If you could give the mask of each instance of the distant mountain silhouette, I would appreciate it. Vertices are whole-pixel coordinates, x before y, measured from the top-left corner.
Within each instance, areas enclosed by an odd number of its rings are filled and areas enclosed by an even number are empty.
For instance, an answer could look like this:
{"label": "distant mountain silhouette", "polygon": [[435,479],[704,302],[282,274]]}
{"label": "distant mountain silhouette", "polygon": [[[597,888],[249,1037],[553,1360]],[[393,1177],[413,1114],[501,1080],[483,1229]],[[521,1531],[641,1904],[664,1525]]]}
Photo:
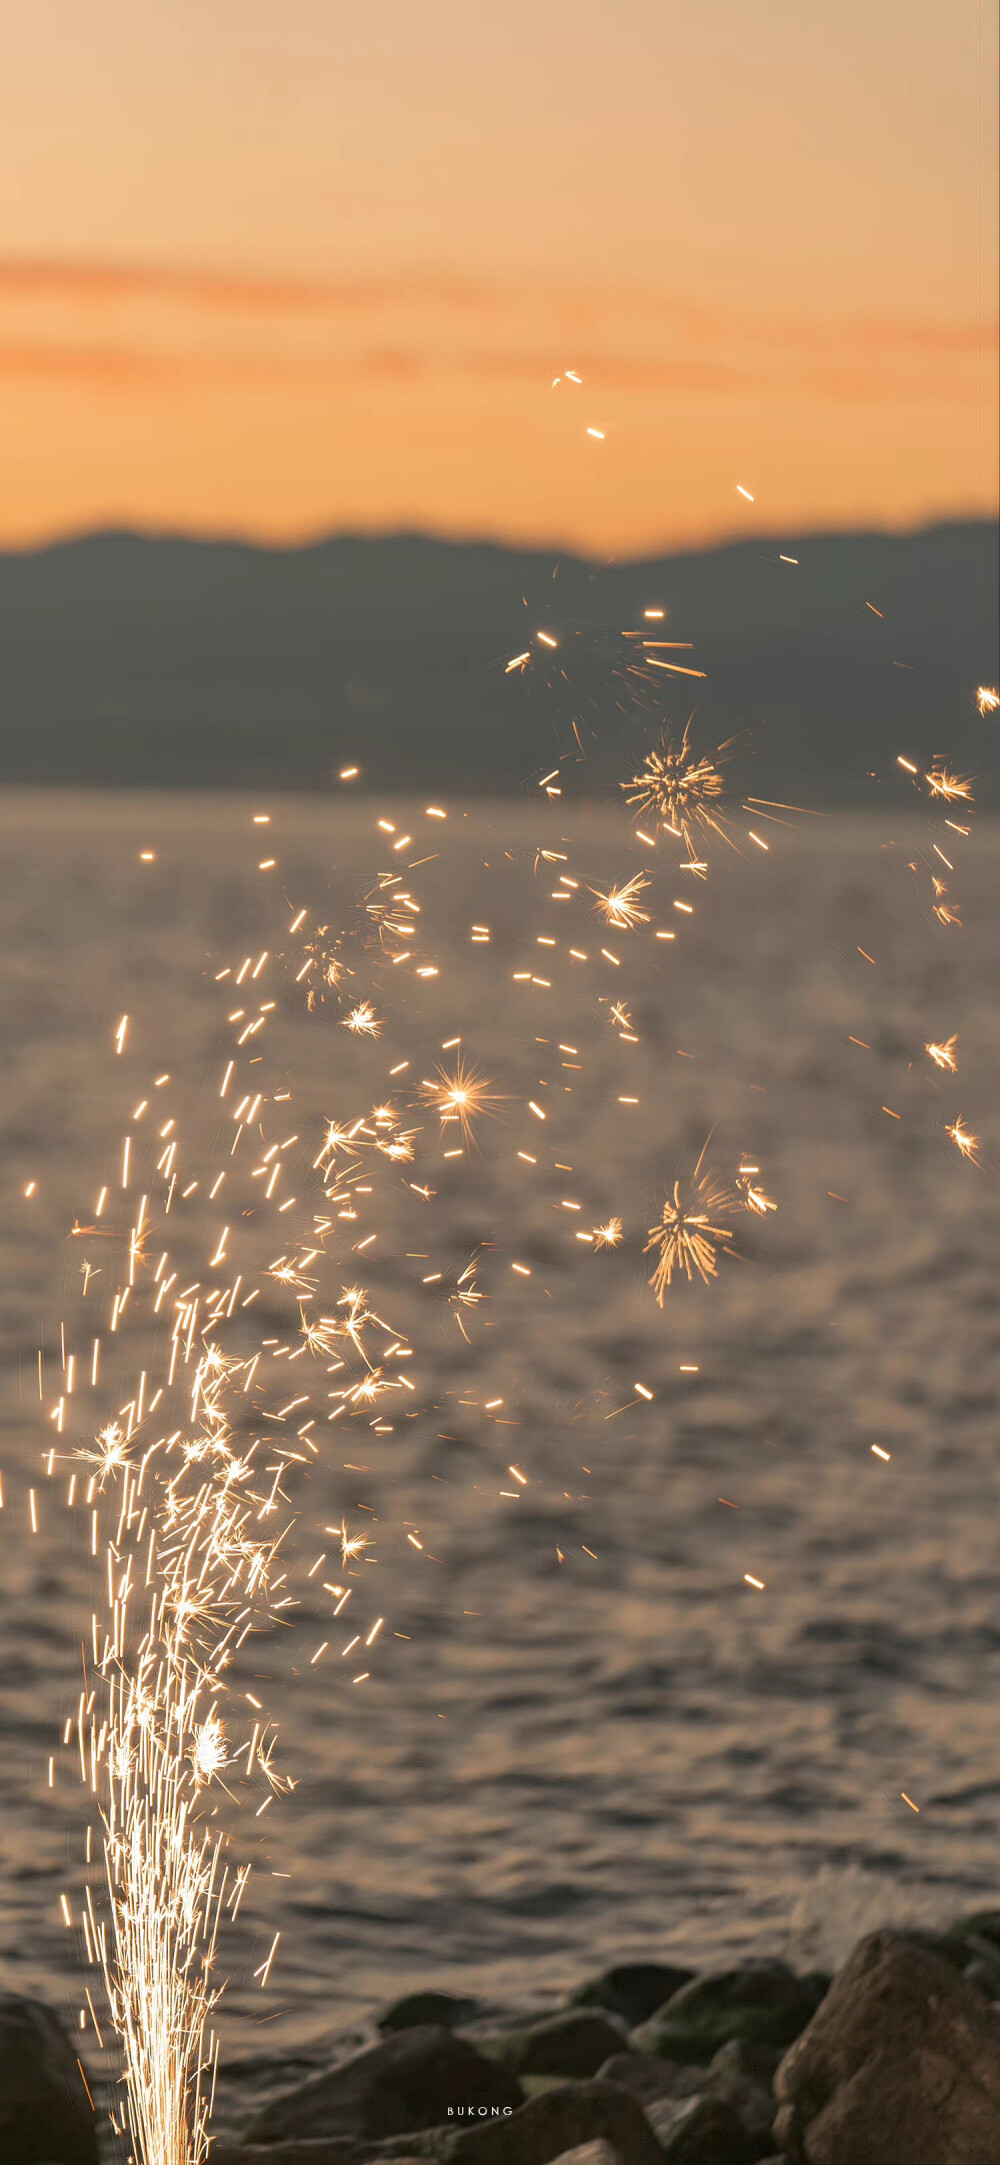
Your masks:
{"label": "distant mountain silhouette", "polygon": [[[521,792],[562,761],[564,795],[609,787],[655,736],[663,715],[682,723],[695,707],[695,739],[707,747],[746,727],[757,747],[742,787],[776,799],[806,789],[827,803],[873,802],[873,783],[898,779],[897,754],[923,760],[940,751],[962,770],[996,773],[1000,720],[977,715],[974,687],[997,678],[997,528],[987,523],[948,523],[907,535],[856,533],[740,541],[684,556],[598,565],[570,556],[421,537],[336,537],[288,550],[121,532],[93,534],[28,553],[0,555],[0,783],[313,789],[356,760],[375,789]],[[694,644],[669,658],[706,676],[634,675],[635,631]],[[538,657],[523,674],[504,665],[527,647]]]}

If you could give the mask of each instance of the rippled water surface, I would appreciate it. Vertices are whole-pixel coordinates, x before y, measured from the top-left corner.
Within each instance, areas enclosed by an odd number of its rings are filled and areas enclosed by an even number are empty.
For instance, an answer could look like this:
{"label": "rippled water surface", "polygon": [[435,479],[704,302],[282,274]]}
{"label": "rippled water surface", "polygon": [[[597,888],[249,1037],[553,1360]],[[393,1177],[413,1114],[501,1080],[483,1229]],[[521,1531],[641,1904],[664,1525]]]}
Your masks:
{"label": "rippled water surface", "polygon": [[[251,1645],[237,1681],[275,1706],[295,1793],[262,1823],[252,1898],[226,1949],[234,1971],[227,2039],[291,2046],[353,2021],[409,1983],[542,2000],[614,1956],[774,1949],[819,1872],[856,1863],[964,1906],[990,1881],[995,1858],[996,1528],[992,1473],[995,1391],[995,848],[984,834],[954,848],[963,931],[936,924],[908,869],[940,834],[915,818],[828,819],[768,830],[771,852],[716,862],[708,885],[663,879],[653,913],[678,939],[603,933],[581,892],[638,866],[619,814],[491,805],[429,823],[420,806],[387,809],[428,863],[410,874],[436,979],[365,963],[385,1034],[367,1045],[281,996],[264,1051],[291,1092],[304,1149],[292,1210],[239,1228],[239,1267],[258,1272],[312,1223],[308,1145],[326,1114],[346,1118],[422,1077],[457,1032],[500,1099],[474,1153],[449,1161],[431,1123],[413,1168],[390,1169],[329,1244],[328,1284],[360,1282],[416,1350],[410,1408],[321,1428],[322,1454],[296,1490],[289,1572],[303,1603],[284,1630]],[[57,1393],[60,1318],[80,1315],[80,1258],[102,1264],[98,1237],[68,1235],[117,1168],[127,1118],[160,1071],[193,1173],[228,1162],[216,1084],[233,1034],[215,972],[284,938],[281,893],[329,923],[356,912],[390,854],[373,803],[279,803],[266,838],[272,873],[243,800],[24,795],[0,803],[3,1471],[0,1612],[5,1716],[0,1945],[5,1981],[79,2006],[79,1985],[57,1895],[80,1880],[81,1798],[58,1744],[93,1599],[86,1529],[40,1461],[55,1432],[37,1397],[37,1352],[44,1342],[46,1408]],[[711,1135],[712,1161],[758,1163],[778,1213],[740,1222],[739,1255],[710,1287],[676,1285],[659,1311],[640,1250],[668,1187]],[[387,1617],[364,1684],[306,1571],[344,1510],[356,1524],[365,1505],[376,1537],[354,1592],[359,1614]],[[206,1176],[173,1225],[181,1267],[197,1278],[220,1225]],[[481,1301],[461,1334],[441,1289],[478,1249]],[[103,1375],[112,1395],[156,1349],[126,1329]],[[963,1163],[942,1131],[960,1112],[983,1137],[981,1168]],[[575,1233],[615,1213],[626,1223],[622,1248],[597,1256]],[[922,1046],[960,1032],[958,1078],[934,1069]],[[272,1290],[259,1330],[288,1333],[295,1305]],[[62,1448],[86,1441],[94,1406],[75,1398]],[[280,1952],[264,1999],[251,1976],[280,1927]],[[629,999],[634,1046],[608,1020],[611,997]],[[570,905],[549,900],[562,869],[582,882]],[[121,1061],[111,1033],[125,1011],[133,1019]],[[28,1486],[39,1491],[40,1531],[30,1535]]]}

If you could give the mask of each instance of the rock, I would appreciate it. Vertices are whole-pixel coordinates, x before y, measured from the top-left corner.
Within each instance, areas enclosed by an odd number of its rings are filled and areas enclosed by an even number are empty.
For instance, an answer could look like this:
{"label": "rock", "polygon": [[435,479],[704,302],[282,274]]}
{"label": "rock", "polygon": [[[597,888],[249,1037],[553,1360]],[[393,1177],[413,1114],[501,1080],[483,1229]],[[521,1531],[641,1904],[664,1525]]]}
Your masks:
{"label": "rock", "polygon": [[576,2079],[592,2078],[611,2054],[620,2050],[624,2043],[624,2033],[601,2012],[579,2009],[557,2014],[534,2025],[528,2031],[515,2033],[504,2040],[503,2058],[518,2076],[547,2075]]}
{"label": "rock", "polygon": [[613,2152],[617,2165],[663,2165],[663,2152],[638,2103],[610,2082],[595,2081],[565,2085],[529,2102],[508,2120],[481,2124],[450,2136],[441,2154],[447,2165],[545,2165],[584,2144],[603,2140]]}
{"label": "rock", "polygon": [[448,2138],[445,2130],[437,2129],[394,2138],[383,2137],[373,2142],[344,2137],[320,2138],[286,2142],[220,2147],[213,2142],[211,2153],[212,2165],[428,2165],[440,2165]]}
{"label": "rock", "polygon": [[[211,2155],[212,2165],[357,2165],[364,2153],[351,2138],[336,2137],[328,2140],[319,2139],[313,2140],[232,2146],[212,2144]],[[417,2165],[417,2161],[411,2158],[406,2165]]]}
{"label": "rock", "polygon": [[710,2068],[728,2081],[738,2081],[751,2084],[771,2097],[773,2080],[782,2056],[781,2048],[763,2044],[748,2043],[744,2038],[734,2038],[723,2045],[713,2057]]}
{"label": "rock", "polygon": [[926,2165],[992,2165],[1000,2148],[1000,2019],[978,1993],[943,1960],[907,1935],[884,1931],[867,1936],[855,1948],[813,2020],[781,2062],[774,2084],[780,2106],[774,2136],[796,2165]]}
{"label": "rock", "polygon": [[945,1960],[971,1983],[975,1984],[989,1999],[1000,2000],[1000,1946],[995,1945],[986,1937],[972,1932],[968,1927],[941,1933],[917,1929],[904,1931],[902,1936]]}
{"label": "rock", "polygon": [[707,2072],[712,2094],[724,2099],[734,2110],[744,2131],[753,2139],[755,2158],[766,2154],[773,2148],[773,2133],[776,2110],[772,2084],[779,2056],[769,2047],[747,2047],[741,2040],[732,2040],[715,2055]]}
{"label": "rock", "polygon": [[611,2056],[598,2071],[598,2080],[615,2082],[644,2105],[647,2100],[676,2096],[678,2076],[687,2072],[647,2054],[623,2052]]}
{"label": "rock", "polygon": [[246,2143],[263,2143],[339,2135],[373,2139],[442,2126],[457,2107],[515,2108],[523,2101],[520,2086],[508,2069],[484,2059],[471,2044],[440,2026],[425,2025],[394,2034],[266,2106],[245,2133]]}
{"label": "rock", "polygon": [[97,2165],[98,2151],[95,2116],[75,2052],[55,2013],[41,2002],[12,1993],[0,1993],[0,2154],[4,2165],[93,2165]]}
{"label": "rock", "polygon": [[996,1949],[1000,1950],[1000,1910],[986,1910],[976,1912],[961,1920],[951,1928],[953,1932],[974,1936],[977,1940],[988,1940]]}
{"label": "rock", "polygon": [[433,1990],[426,1990],[408,1994],[390,2004],[376,2020],[380,2032],[395,2032],[427,2024],[453,2029],[474,2018],[479,2008],[476,2001]]}
{"label": "rock", "polygon": [[614,1966],[577,1988],[571,1995],[570,2004],[574,2006],[597,2006],[623,2018],[630,2028],[647,2021],[678,1990],[693,1979],[695,1973],[687,1968],[652,1962],[639,1962]]}
{"label": "rock", "polygon": [[734,1968],[704,1974],[678,1990],[653,2019],[632,2033],[631,2043],[637,2049],[686,2063],[707,2064],[722,2045],[735,2038],[750,2046],[786,2047],[806,2027],[827,1989],[828,1980],[818,1975],[799,1977],[781,1961],[761,1959]]}
{"label": "rock", "polygon": [[663,2158],[670,2165],[755,2165],[760,2155],[760,2147],[743,2127],[734,2108],[721,2097],[701,2095],[677,2102],[652,2105],[647,2109],[647,2116],[658,2140]]}

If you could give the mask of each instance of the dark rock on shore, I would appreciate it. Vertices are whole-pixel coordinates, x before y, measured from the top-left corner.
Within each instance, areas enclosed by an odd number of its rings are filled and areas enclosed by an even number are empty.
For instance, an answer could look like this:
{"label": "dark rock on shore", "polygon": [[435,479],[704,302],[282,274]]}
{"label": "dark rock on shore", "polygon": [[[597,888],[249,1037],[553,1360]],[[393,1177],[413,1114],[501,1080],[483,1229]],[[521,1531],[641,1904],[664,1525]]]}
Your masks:
{"label": "dark rock on shore", "polygon": [[984,1935],[974,1932],[966,1925],[943,1932],[922,1930],[906,1931],[902,1936],[944,1960],[991,2000],[1000,2000],[1000,1947]]}
{"label": "dark rock on shore", "polygon": [[99,2165],[95,2117],[77,2057],[55,2013],[43,2003],[11,1993],[0,1993],[0,2157],[5,2165],[71,2165]]}
{"label": "dark rock on shore", "polygon": [[695,1972],[687,1968],[654,1962],[638,1962],[617,1965],[581,1985],[570,1996],[570,2006],[596,2006],[620,2017],[632,2028],[648,2020],[684,1985],[694,1980]]}
{"label": "dark rock on shore", "polygon": [[595,2076],[604,2062],[625,2044],[625,2034],[602,2013],[585,2009],[576,2009],[557,2014],[534,2025],[527,2031],[513,2033],[502,2041],[502,2059],[518,2076],[547,2075],[584,2079]]}
{"label": "dark rock on shore", "polygon": [[456,2107],[515,2108],[523,2101],[521,2086],[507,2068],[486,2059],[468,2042],[440,2026],[424,2025],[398,2032],[268,2105],[247,2131],[246,2142],[266,2143],[341,2135],[357,2138],[393,2136],[443,2125]]}
{"label": "dark rock on shore", "polygon": [[447,2165],[546,2165],[578,2146],[603,2138],[614,2154],[617,2165],[663,2165],[663,2151],[640,2106],[613,2083],[596,2081],[562,2086],[530,2101],[508,2120],[475,2126],[449,2137],[440,2155]]}
{"label": "dark rock on shore", "polygon": [[[1000,1952],[1000,1913],[979,1912],[944,1931],[880,1932],[861,1942],[833,1983],[821,1973],[798,1976],[781,1960],[759,1960],[685,1979],[643,2023],[627,2031],[627,2008],[645,2005],[680,1974],[664,1964],[624,1964],[581,1986],[560,2013],[518,2024],[496,2011],[490,2026],[476,2002],[434,1992],[410,1994],[384,2011],[381,2041],[264,2105],[241,2147],[213,2147],[213,2165],[545,2165],[582,2146],[602,2142],[619,2165],[997,2165],[1000,2158],[1000,2006],[990,2004]],[[42,2165],[40,2154],[0,2148],[1,2164]],[[66,2155],[65,2165],[97,2165],[94,2149]],[[467,2021],[473,2035],[455,2033]]]}
{"label": "dark rock on shore", "polygon": [[689,2148],[693,2165],[700,2165],[702,2149],[705,2165],[715,2165],[716,2155],[723,2165],[751,2165],[772,2150],[775,2107],[770,2078],[779,2055],[766,2053],[767,2069],[750,2075],[744,2070],[745,2048],[730,2042],[716,2054],[710,2066],[682,2066],[647,2055],[624,2053],[610,2059],[601,2070],[602,2079],[617,2082],[640,2103],[669,2158],[674,2156],[666,2137],[676,2143],[678,2158],[687,2158]]}
{"label": "dark rock on shore", "polygon": [[985,1910],[973,1913],[958,1922],[952,1930],[964,1935],[970,1935],[982,1940],[987,1940],[1000,1951],[1000,1910]]}
{"label": "dark rock on shore", "polygon": [[670,2165],[756,2165],[761,2149],[743,2125],[734,2107],[720,2097],[702,2094],[667,2103],[654,2104],[647,2108],[647,2117],[659,2142],[662,2158]]}
{"label": "dark rock on shore", "polygon": [[637,2049],[686,2064],[707,2064],[722,2045],[736,2039],[746,2045],[779,2048],[789,2045],[810,2021],[828,1987],[829,1979],[818,1975],[799,1977],[781,1960],[755,1960],[740,1967],[707,1973],[681,1988],[651,2020],[633,2032],[631,2042]]}
{"label": "dark rock on shore", "polygon": [[616,2083],[645,2106],[652,2101],[676,2096],[679,2078],[690,2071],[658,2059],[651,2055],[628,2052],[620,2052],[609,2058],[598,2071],[599,2079]]}
{"label": "dark rock on shore", "polygon": [[949,1964],[908,1936],[884,1930],[860,1941],[810,2024],[783,2059],[774,2084],[780,2106],[774,2133],[787,2158],[801,2165],[929,2165],[992,2165],[1000,2150],[1000,2016]]}
{"label": "dark rock on shore", "polygon": [[429,2024],[453,2030],[474,2018],[478,2010],[477,2001],[434,1990],[412,1992],[390,2004],[376,2020],[379,2032],[390,2033]]}

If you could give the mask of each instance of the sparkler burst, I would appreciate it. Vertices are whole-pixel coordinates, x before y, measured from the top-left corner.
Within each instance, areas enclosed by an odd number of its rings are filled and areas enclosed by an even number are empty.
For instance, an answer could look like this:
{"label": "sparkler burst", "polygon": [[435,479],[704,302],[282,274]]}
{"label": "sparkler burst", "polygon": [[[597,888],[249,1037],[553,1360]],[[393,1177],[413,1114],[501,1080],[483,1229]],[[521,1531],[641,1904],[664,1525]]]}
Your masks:
{"label": "sparkler burst", "polygon": [[619,886],[613,886],[607,890],[592,887],[588,890],[595,898],[595,907],[608,923],[619,929],[628,930],[641,923],[649,923],[649,914],[638,905],[637,897],[651,884],[645,874],[638,874]]}
{"label": "sparkler burst", "polygon": [[993,712],[1000,708],[1000,693],[997,689],[984,686],[978,686],[976,694],[977,705],[981,716]]}
{"label": "sparkler burst", "polygon": [[946,926],[954,925],[962,929],[962,919],[958,906],[949,900],[949,890],[946,883],[934,876],[932,882],[934,896],[933,913],[940,923]]}
{"label": "sparkler burst", "polygon": [[971,777],[964,777],[952,774],[943,760],[935,760],[924,778],[930,796],[940,798],[947,802],[972,801]]}
{"label": "sparkler burst", "polygon": [[708,840],[722,841],[735,848],[723,808],[726,792],[721,769],[745,739],[745,732],[728,740],[711,755],[696,755],[691,748],[689,719],[680,741],[666,728],[659,745],[649,752],[640,771],[620,786],[637,814],[659,822],[661,830],[683,845],[695,877],[706,877],[706,868],[698,853]]}
{"label": "sparkler burst", "polygon": [[759,1183],[754,1184],[754,1176],[758,1169],[741,1167],[738,1176],[739,1185],[743,1192],[746,1208],[761,1216],[777,1209],[777,1204],[764,1190]]}
{"label": "sparkler burst", "polygon": [[623,1226],[621,1218],[613,1217],[600,1226],[595,1226],[592,1230],[592,1240],[595,1248],[609,1248],[619,1245],[623,1236]]}
{"label": "sparkler burst", "polygon": [[93,1617],[91,1689],[80,1694],[77,1724],[82,1779],[98,1798],[106,1871],[105,1898],[88,1886],[84,1933],[103,1975],[112,2020],[121,2040],[132,2133],[144,2165],[198,2165],[205,2157],[215,2046],[206,2047],[205,2024],[222,1991],[211,1980],[221,1917],[237,1911],[250,1866],[233,1869],[217,1814],[219,1786],[224,1771],[245,1791],[255,1774],[271,1793],[292,1786],[272,1766],[270,1725],[259,1724],[248,1741],[231,1752],[219,1708],[225,1673],[244,1638],[272,1614],[270,1580],[280,1541],[257,1531],[267,1492],[258,1486],[257,1445],[238,1455],[232,1448],[223,1395],[244,1371],[210,1343],[197,1362],[190,1395],[192,1434],[174,1433],[129,1454],[129,1434],[110,1426],[98,1437],[100,1479],[113,1483],[114,1531],[106,1552],[111,1599],[103,1629]]}
{"label": "sparkler burst", "polygon": [[734,1235],[730,1227],[711,1222],[740,1208],[744,1199],[732,1185],[710,1174],[696,1175],[688,1184],[678,1180],[664,1203],[661,1220],[650,1229],[644,1253],[657,1252],[658,1260],[649,1282],[662,1309],[666,1292],[676,1274],[683,1272],[690,1284],[696,1275],[706,1284],[718,1274],[719,1258]]}
{"label": "sparkler burst", "polygon": [[366,1535],[349,1533],[345,1519],[340,1526],[340,1550],[342,1563],[347,1564],[353,1558],[363,1553],[370,1543]]}
{"label": "sparkler burst", "polygon": [[957,1057],[958,1033],[941,1043],[926,1042],[924,1049],[931,1060],[940,1068],[957,1073],[958,1062]]}
{"label": "sparkler burst", "polygon": [[981,1162],[977,1154],[980,1148],[980,1138],[968,1131],[963,1125],[963,1116],[960,1115],[953,1124],[947,1126],[946,1132],[964,1158],[977,1165]]}
{"label": "sparkler burst", "polygon": [[356,1034],[362,1034],[377,1038],[381,1033],[382,1025],[371,1003],[365,1001],[355,1006],[343,1019],[343,1026]]}
{"label": "sparkler burst", "polygon": [[423,1096],[437,1112],[443,1129],[453,1124],[458,1125],[465,1141],[471,1141],[475,1121],[500,1101],[491,1091],[490,1080],[459,1058],[451,1075],[439,1066],[435,1078],[425,1080],[420,1087]]}

